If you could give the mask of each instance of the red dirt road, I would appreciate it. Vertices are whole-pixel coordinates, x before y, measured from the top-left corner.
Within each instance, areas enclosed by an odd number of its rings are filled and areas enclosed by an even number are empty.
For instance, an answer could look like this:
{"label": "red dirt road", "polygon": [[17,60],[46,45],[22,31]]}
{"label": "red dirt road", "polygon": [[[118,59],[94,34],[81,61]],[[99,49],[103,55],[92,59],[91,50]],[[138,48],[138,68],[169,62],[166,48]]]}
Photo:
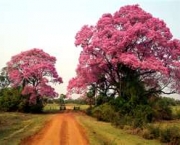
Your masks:
{"label": "red dirt road", "polygon": [[69,113],[63,113],[55,115],[50,122],[45,125],[45,126],[40,132],[33,136],[23,140],[21,144],[22,145],[87,145],[89,144],[84,131],[82,127],[80,125],[76,120],[74,115],[77,113],[73,113],[71,112]]}

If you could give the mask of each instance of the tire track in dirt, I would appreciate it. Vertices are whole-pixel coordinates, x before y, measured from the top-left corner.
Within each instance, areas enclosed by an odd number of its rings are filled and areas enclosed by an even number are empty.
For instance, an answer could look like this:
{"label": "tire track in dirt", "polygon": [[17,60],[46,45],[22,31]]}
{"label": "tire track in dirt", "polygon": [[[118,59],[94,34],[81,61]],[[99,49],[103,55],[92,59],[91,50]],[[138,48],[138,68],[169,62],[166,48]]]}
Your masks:
{"label": "tire track in dirt", "polygon": [[69,143],[67,143],[68,139],[68,133],[67,135],[68,126],[67,121],[63,120],[62,124],[61,125],[60,137],[61,139],[60,138],[60,143],[61,145],[65,145]]}
{"label": "tire track in dirt", "polygon": [[21,145],[87,145],[89,144],[86,136],[85,132],[80,124],[79,124],[75,118],[75,116],[77,113],[70,112],[68,113],[61,113],[54,116],[49,123],[47,123],[43,129],[36,134],[23,140],[21,143]]}

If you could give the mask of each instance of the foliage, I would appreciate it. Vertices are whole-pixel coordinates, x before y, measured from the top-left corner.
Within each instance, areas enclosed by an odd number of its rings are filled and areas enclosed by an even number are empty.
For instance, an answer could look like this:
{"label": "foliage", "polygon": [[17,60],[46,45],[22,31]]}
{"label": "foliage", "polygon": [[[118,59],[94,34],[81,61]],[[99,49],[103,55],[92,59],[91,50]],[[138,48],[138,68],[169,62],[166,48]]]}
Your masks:
{"label": "foliage", "polygon": [[42,99],[37,100],[37,103],[35,104],[30,104],[27,99],[29,97],[23,96],[21,94],[21,89],[20,87],[18,88],[5,88],[1,90],[0,95],[0,111],[16,111],[25,112],[38,113],[42,112],[43,107],[44,107]]}
{"label": "foliage", "polygon": [[[105,108],[102,104],[110,101],[111,107],[116,112],[114,119],[115,124],[122,125],[129,124],[135,127],[140,127],[149,122],[160,119],[165,119],[167,120],[172,119],[172,113],[169,105],[175,105],[173,99],[158,97],[162,94],[180,93],[180,85],[179,81],[180,77],[180,61],[179,57],[180,53],[180,40],[174,39],[169,29],[166,25],[164,21],[154,17],[149,13],[146,12],[137,5],[128,5],[121,8],[113,14],[107,13],[102,15],[102,16],[94,26],[84,25],[76,35],[75,45],[82,48],[79,58],[79,63],[76,70],[76,76],[69,81],[68,90],[69,94],[74,93],[87,94],[87,97],[97,96],[96,99],[96,105],[101,105],[95,108],[96,112],[98,118],[103,119],[102,115]],[[109,96],[113,98],[107,100]]]}
{"label": "foliage", "polygon": [[[141,9],[138,5],[129,5],[121,8],[113,14],[103,14],[95,26],[91,26],[85,25],[76,35],[75,45],[81,47],[82,49],[79,59],[79,63],[76,70],[77,76],[69,81],[68,89],[69,93],[75,92],[85,94],[87,91],[87,96],[96,96],[96,103],[101,106],[95,108],[96,115],[94,115],[103,121],[103,112],[107,106],[105,108],[102,104],[109,101],[116,113],[114,120],[115,124],[122,125],[129,124],[135,127],[141,127],[146,123],[159,119],[172,119],[172,113],[169,105],[174,105],[174,100],[167,98],[159,98],[160,94],[169,94],[180,91],[179,77],[180,63],[179,59],[180,49],[180,41],[172,38],[172,35],[169,29],[166,25],[164,21],[154,17],[150,14]],[[109,96],[114,99],[105,100],[109,97],[108,93],[113,95]],[[166,88],[168,88],[169,92],[165,92]]]}
{"label": "foliage", "polygon": [[167,125],[163,127],[161,126],[162,127],[155,125],[147,125],[143,130],[142,136],[147,139],[161,139],[159,140],[163,143],[169,143],[171,145],[179,145],[180,143],[180,135],[179,128],[176,126],[167,126]]}
{"label": "foliage", "polygon": [[21,86],[22,88],[22,95],[29,95],[29,102],[36,104],[38,100],[42,97],[46,96],[51,97],[55,97],[58,95],[57,94],[54,90],[49,84],[50,82],[53,83],[62,83],[62,78],[58,76],[55,67],[56,58],[46,53],[42,50],[34,48],[30,50],[22,52],[12,57],[10,61],[7,64],[7,68],[8,76],[12,86],[14,87]]}
{"label": "foliage", "polygon": [[133,108],[133,112],[132,117],[133,115],[132,123],[133,127],[141,127],[145,124],[149,122],[152,122],[153,116],[153,111],[151,107],[147,105],[138,105],[134,110]]}
{"label": "foliage", "polygon": [[130,100],[126,100],[121,97],[118,97],[113,100],[110,101],[111,104],[117,113],[116,112],[116,117],[114,118],[114,122],[115,124],[120,126],[125,125],[132,125],[134,127],[141,127],[145,124],[149,122],[152,122],[154,117],[154,111],[152,107],[146,102],[147,103],[141,101],[137,102]]}
{"label": "foliage", "polygon": [[163,129],[162,129],[160,133],[160,141],[164,143],[171,143],[172,145],[176,145],[180,144],[180,133],[178,128],[176,127],[167,127]]}
{"label": "foliage", "polygon": [[1,90],[0,93],[0,110],[3,111],[18,111],[19,109],[19,105],[21,102],[21,89],[19,88],[5,88]]}
{"label": "foliage", "polygon": [[161,99],[165,102],[167,102],[165,103],[169,106],[176,106],[177,104],[176,105],[176,100],[174,98],[166,97],[161,97]]}
{"label": "foliage", "polygon": [[115,114],[115,112],[113,108],[107,103],[104,104],[99,106],[92,109],[92,116],[96,117],[98,120],[111,122]]}
{"label": "foliage", "polygon": [[[146,124],[150,122],[152,122],[153,115],[153,111],[151,107],[147,105],[139,105],[135,107],[131,112],[127,113],[128,112],[121,111],[121,108],[116,115],[115,117],[114,115],[113,124],[114,124],[118,126],[122,127],[126,125],[129,125],[135,128],[142,127]],[[125,109],[124,107],[123,109]]]}
{"label": "foliage", "polygon": [[85,98],[79,98],[75,99],[69,98],[70,99],[65,99],[65,103],[67,104],[69,103],[78,104],[82,104],[80,105],[84,104],[87,104],[85,100],[83,99]]}
{"label": "foliage", "polygon": [[96,89],[94,85],[91,85],[88,90],[87,94],[86,95],[86,100],[90,106],[91,109],[92,107],[92,105],[95,104],[95,94],[96,90],[94,89]]}
{"label": "foliage", "polygon": [[[135,128],[141,127],[139,128],[141,128],[148,123],[159,120],[167,120],[172,119],[172,112],[169,103],[167,103],[166,99],[159,97],[155,97],[155,99],[147,100],[144,103],[142,100],[137,103],[136,104],[134,100],[126,100],[121,97],[117,97],[115,98],[110,100],[108,104],[112,104],[107,107],[110,107],[113,112],[113,119],[107,121],[111,121],[114,124],[118,126],[122,127],[125,125],[129,125],[134,127]],[[104,104],[94,108],[92,112],[90,111],[92,110],[88,110],[88,113],[91,114],[91,113],[100,120],[104,120],[102,116],[103,113],[106,108],[103,106]],[[107,116],[111,113],[107,112]]]}
{"label": "foliage", "polygon": [[160,145],[160,143],[156,140],[146,140],[141,137],[127,133],[125,130],[123,130],[111,125],[111,123],[109,123],[98,121],[95,119],[91,117],[84,115],[80,115],[76,116],[85,130],[87,134],[89,139],[90,145],[106,145],[104,144],[113,145]]}
{"label": "foliage", "polygon": [[1,69],[0,76],[0,89],[2,89],[9,86],[10,83],[7,75],[7,68],[5,67]]}
{"label": "foliage", "polygon": [[170,107],[170,103],[165,99],[163,98],[157,98],[155,102],[154,101],[152,106],[154,110],[154,118],[157,120],[168,120],[172,119],[172,111]]}
{"label": "foliage", "polygon": [[177,103],[175,104],[180,106],[180,100],[176,100],[175,102]]}
{"label": "foliage", "polygon": [[61,94],[59,98],[59,102],[57,103],[62,104],[66,103],[65,102],[65,100],[63,100],[67,97],[65,96],[67,95]]}
{"label": "foliage", "polygon": [[161,129],[160,128],[159,126],[151,125],[147,125],[143,130],[142,136],[144,137],[142,138],[149,139],[155,139],[159,138]]}
{"label": "foliage", "polygon": [[100,94],[97,96],[96,95],[95,102],[97,103],[94,103],[98,106],[101,105],[105,103],[106,103],[110,102],[115,99],[114,98],[113,96],[108,96],[102,93]]}
{"label": "foliage", "polygon": [[[131,100],[128,105],[133,108],[135,104],[147,103],[146,100],[153,96],[158,96],[162,93],[168,94],[177,92],[178,94],[180,86],[179,82],[180,74],[179,76],[180,66],[179,58],[180,50],[180,41],[172,38],[172,35],[169,29],[166,25],[164,21],[154,17],[149,13],[146,12],[137,5],[129,5],[121,8],[113,14],[103,14],[95,26],[91,26],[85,25],[76,35],[75,45],[83,48],[79,57],[79,63],[76,70],[77,76],[69,81],[68,89],[69,93],[75,92],[84,94],[89,91],[89,87],[93,85],[96,94],[98,95],[104,92],[105,96],[109,96],[107,94],[111,92],[114,96],[118,96],[125,100]],[[169,87],[170,92],[165,92],[165,87]]]}

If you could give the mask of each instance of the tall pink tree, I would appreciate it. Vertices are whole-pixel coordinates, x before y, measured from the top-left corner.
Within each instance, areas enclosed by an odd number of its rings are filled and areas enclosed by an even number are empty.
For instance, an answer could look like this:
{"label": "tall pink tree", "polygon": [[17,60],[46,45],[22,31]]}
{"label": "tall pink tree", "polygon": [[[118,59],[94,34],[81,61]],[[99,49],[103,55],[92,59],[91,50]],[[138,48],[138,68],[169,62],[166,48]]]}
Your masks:
{"label": "tall pink tree", "polygon": [[36,103],[37,99],[40,99],[45,96],[48,97],[54,97],[58,96],[54,89],[51,85],[53,83],[62,83],[62,79],[58,74],[55,67],[56,59],[55,57],[51,56],[47,53],[40,49],[35,48],[30,50],[22,52],[14,56],[13,55],[11,59],[7,64],[7,66],[8,76],[12,86],[14,87],[18,87],[18,86],[22,87],[22,95],[28,95],[29,97],[29,102],[32,103]]}
{"label": "tall pink tree", "polygon": [[[84,25],[76,35],[75,45],[81,47],[82,49],[79,59],[79,63],[76,70],[77,76],[69,81],[68,89],[69,93],[82,93],[87,92],[88,89],[92,84],[96,86],[97,90],[107,92],[112,89],[117,95],[122,96],[126,94],[126,90],[131,90],[140,93],[142,89],[144,90],[142,95],[146,96],[150,96],[154,94],[159,94],[163,93],[167,94],[174,93],[180,93],[180,85],[179,81],[180,77],[180,41],[173,38],[169,28],[166,25],[164,21],[154,17],[149,13],[146,12],[137,5],[128,5],[121,8],[113,14],[108,13],[103,15],[94,26]],[[166,92],[164,88],[168,88]]]}

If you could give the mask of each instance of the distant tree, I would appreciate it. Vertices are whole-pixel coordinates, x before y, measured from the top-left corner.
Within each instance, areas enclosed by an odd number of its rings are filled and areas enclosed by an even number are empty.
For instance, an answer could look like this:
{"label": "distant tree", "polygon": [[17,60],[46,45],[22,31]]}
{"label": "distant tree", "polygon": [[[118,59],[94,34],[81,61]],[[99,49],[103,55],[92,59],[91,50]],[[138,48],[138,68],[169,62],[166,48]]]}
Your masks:
{"label": "distant tree", "polygon": [[26,98],[27,96],[29,104],[35,104],[43,101],[41,101],[44,96],[54,98],[52,97],[57,97],[58,95],[55,91],[50,85],[50,83],[62,83],[62,79],[58,74],[55,68],[56,58],[43,51],[44,50],[34,48],[30,50],[22,52],[12,57],[10,61],[7,64],[7,69],[8,77],[10,81],[12,87],[16,87],[21,86],[22,90],[21,94]]}
{"label": "distant tree", "polygon": [[60,94],[60,98],[61,98],[65,99],[66,97],[66,95],[64,94]]}
{"label": "distant tree", "polygon": [[[88,91],[90,85],[94,85],[98,91],[96,92],[110,92],[112,89],[116,96],[117,95],[127,100],[132,100],[136,102],[143,100],[146,98],[164,93],[165,94],[180,93],[180,57],[179,59],[180,51],[180,41],[172,38],[172,35],[169,29],[166,25],[164,21],[154,17],[150,14],[141,9],[138,5],[129,5],[121,8],[113,14],[107,13],[108,14],[103,14],[95,26],[91,26],[85,25],[76,35],[75,45],[82,47],[82,50],[79,57],[79,63],[76,70],[77,76],[69,81],[68,90],[71,93],[83,93]],[[169,92],[165,92],[165,88],[169,88]]]}
{"label": "distant tree", "polygon": [[7,68],[5,67],[1,69],[0,74],[0,90],[4,88],[9,86],[10,82],[8,78],[7,72]]}
{"label": "distant tree", "polygon": [[59,99],[59,103],[62,104],[64,104],[65,103],[64,98],[65,100],[66,96],[67,95],[61,94]]}

